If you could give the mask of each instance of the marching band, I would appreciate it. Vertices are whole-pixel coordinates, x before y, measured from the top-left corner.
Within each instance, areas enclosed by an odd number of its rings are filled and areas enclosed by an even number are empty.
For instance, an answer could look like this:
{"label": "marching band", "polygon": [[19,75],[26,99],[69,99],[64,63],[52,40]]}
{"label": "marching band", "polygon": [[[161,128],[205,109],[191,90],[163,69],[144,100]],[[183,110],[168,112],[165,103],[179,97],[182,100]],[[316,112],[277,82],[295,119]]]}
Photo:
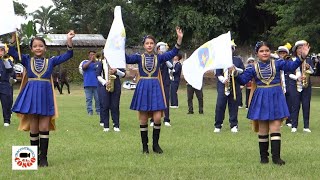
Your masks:
{"label": "marching band", "polygon": [[[284,165],[285,161],[280,158],[281,137],[280,128],[282,121],[286,118],[286,124],[291,127],[291,133],[297,133],[300,104],[302,104],[304,125],[303,132],[311,133],[309,125],[310,117],[311,87],[310,75],[314,75],[319,67],[319,54],[311,57],[307,57],[310,47],[305,40],[296,41],[290,56],[290,46],[279,46],[276,52],[279,57],[272,60],[270,46],[265,42],[258,42],[255,47],[257,59],[250,57],[247,61],[247,65],[245,69],[243,62],[239,57],[233,56],[232,60],[233,66],[225,69],[218,69],[214,72],[217,79],[217,102],[216,102],[214,132],[219,133],[222,129],[226,106],[228,103],[230,128],[232,133],[238,133],[238,105],[237,96],[241,96],[240,85],[246,85],[246,107],[248,111],[247,118],[251,120],[258,137],[260,154],[260,162],[264,164],[269,162],[268,155],[269,144],[271,144],[272,162],[278,165]],[[169,107],[178,108],[177,92],[180,80],[182,63],[179,61],[183,58],[178,52],[180,48],[183,35],[181,29],[177,27],[178,42],[170,52],[168,48],[168,44],[162,42],[157,44],[154,37],[149,35],[143,38],[143,45],[145,50],[143,54],[126,55],[126,64],[138,64],[138,79],[130,108],[139,112],[141,143],[142,141],[142,153],[149,154],[148,143],[148,118],[153,118],[153,143],[152,148],[155,153],[162,154],[163,151],[159,144],[161,124],[161,118],[164,117],[165,126],[171,126],[169,116]],[[11,111],[22,114],[19,129],[24,130],[30,130],[30,144],[39,147],[40,166],[48,166],[47,156],[49,136],[49,131],[55,128],[54,122],[56,103],[51,87],[50,80],[52,67],[66,61],[72,57],[72,39],[75,34],[71,31],[68,35],[68,53],[49,59],[44,58],[45,40],[36,38],[29,43],[35,58],[27,55],[22,55],[22,64],[27,68],[27,72],[22,83],[22,89]],[[121,78],[125,77],[126,73],[125,69],[111,68],[108,60],[102,56],[102,60],[95,61],[95,57],[90,55],[93,51],[89,51],[89,60],[81,63],[79,69],[80,73],[87,74],[86,69],[91,68],[93,73],[98,83],[98,91],[100,110],[100,121],[104,132],[109,132],[109,117],[110,111],[113,122],[113,131],[120,132],[120,114]],[[0,53],[1,59],[0,68],[1,86],[0,97],[3,109],[4,127],[10,126],[11,108],[12,104],[7,97],[12,95],[9,81],[13,68],[12,62],[4,58],[7,53],[4,45],[0,43]],[[46,87],[52,93],[45,102],[50,104],[51,109],[47,109],[48,104],[40,104],[37,108],[30,98],[39,98],[32,95],[34,89],[30,90],[31,86],[35,88]],[[13,46],[10,46],[8,54],[18,59],[18,54]],[[199,105],[199,113],[203,115],[203,99]],[[188,99],[189,109],[189,114],[193,114],[193,108]],[[236,45],[232,41],[231,50],[235,50]],[[92,116],[92,109],[88,109],[88,114]],[[188,94],[192,86],[188,84]],[[48,122],[48,126],[43,125],[42,122]],[[201,95],[203,97],[202,90],[197,90]],[[171,95],[171,107],[169,104]],[[27,108],[26,104],[33,108]],[[36,91],[42,92],[41,88]],[[40,48],[41,52],[35,49]]]}

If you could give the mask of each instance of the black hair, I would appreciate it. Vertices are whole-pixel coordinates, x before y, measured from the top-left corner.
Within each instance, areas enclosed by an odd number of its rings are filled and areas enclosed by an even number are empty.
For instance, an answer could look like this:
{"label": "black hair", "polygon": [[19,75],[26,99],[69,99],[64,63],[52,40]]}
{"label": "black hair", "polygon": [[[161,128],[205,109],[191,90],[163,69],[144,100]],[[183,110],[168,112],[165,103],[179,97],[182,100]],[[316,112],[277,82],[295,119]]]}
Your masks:
{"label": "black hair", "polygon": [[262,41],[260,41],[256,43],[255,48],[255,49],[256,54],[262,46],[266,46],[270,48],[271,48],[270,44],[266,42]]}
{"label": "black hair", "polygon": [[155,37],[151,35],[147,35],[143,37],[142,42],[144,44],[146,39],[149,38],[147,39],[151,39],[155,42],[153,43],[156,43]]}
{"label": "black hair", "polygon": [[179,61],[182,59],[182,55],[180,54],[175,55],[177,56]]}
{"label": "black hair", "polygon": [[44,38],[36,36],[37,37],[32,38],[30,42],[29,46],[31,49],[34,41],[35,40],[37,40],[42,41],[45,46],[47,46],[45,41]]}

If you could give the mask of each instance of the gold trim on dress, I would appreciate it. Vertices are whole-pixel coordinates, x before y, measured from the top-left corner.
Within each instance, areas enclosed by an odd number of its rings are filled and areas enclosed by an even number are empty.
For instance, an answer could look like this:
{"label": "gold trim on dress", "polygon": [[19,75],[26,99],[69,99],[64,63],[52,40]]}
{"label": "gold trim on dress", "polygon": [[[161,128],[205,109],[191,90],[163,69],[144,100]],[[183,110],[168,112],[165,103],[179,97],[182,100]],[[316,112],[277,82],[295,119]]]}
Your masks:
{"label": "gold trim on dress", "polygon": [[39,74],[35,69],[35,60],[32,56],[31,61],[31,65],[30,63],[31,69],[31,71],[39,78],[41,78],[46,71],[47,71],[48,65],[48,59],[45,59],[44,66],[41,72]]}
{"label": "gold trim on dress", "polygon": [[281,86],[281,84],[279,83],[275,84],[267,85],[257,85],[257,88],[268,88],[272,87]]}
{"label": "gold trim on dress", "polygon": [[140,79],[158,79],[158,77],[142,77],[141,75]]}
{"label": "gold trim on dress", "polygon": [[146,69],[146,65],[145,62],[146,64],[146,59],[144,54],[141,55],[142,61],[141,65],[143,70],[148,76],[149,77],[151,77],[153,75],[157,68],[158,62],[157,56],[156,55],[152,55],[154,56],[153,65],[153,66],[150,72]]}
{"label": "gold trim on dress", "polygon": [[271,60],[270,63],[271,68],[271,72],[270,76],[266,79],[263,78],[261,72],[259,63],[255,63],[255,69],[257,76],[258,79],[265,84],[268,85],[273,81],[276,75],[276,70],[275,61]]}
{"label": "gold trim on dress", "polygon": [[28,81],[45,81],[50,82],[50,79],[40,78],[28,78]]}

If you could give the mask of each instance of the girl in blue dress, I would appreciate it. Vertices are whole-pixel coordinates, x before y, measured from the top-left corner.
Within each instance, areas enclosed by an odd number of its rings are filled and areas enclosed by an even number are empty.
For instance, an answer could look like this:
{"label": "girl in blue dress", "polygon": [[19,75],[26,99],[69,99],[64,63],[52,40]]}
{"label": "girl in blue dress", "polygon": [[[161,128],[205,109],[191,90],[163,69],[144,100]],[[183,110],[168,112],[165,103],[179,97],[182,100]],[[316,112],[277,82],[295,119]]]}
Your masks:
{"label": "girl in blue dress", "polygon": [[302,55],[295,61],[291,61],[279,60],[275,61],[270,59],[270,53],[271,55],[270,46],[265,42],[258,42],[255,47],[255,51],[259,60],[253,64],[248,66],[244,72],[237,76],[237,80],[244,85],[253,79],[257,86],[253,94],[249,108],[247,118],[252,120],[254,124],[258,124],[258,134],[261,163],[264,164],[269,162],[268,156],[269,156],[268,150],[269,146],[269,132],[270,134],[272,160],[274,164],[283,165],[286,163],[280,157],[281,137],[280,128],[282,120],[290,115],[282,89],[280,82],[280,70],[291,71],[299,67],[306,57],[309,51],[310,47],[307,45],[304,46]]}
{"label": "girl in blue dress", "polygon": [[[72,45],[72,39],[75,35],[73,31],[70,31],[67,35],[67,45],[68,51],[62,55],[53,57],[49,59],[45,58],[46,44],[43,38],[39,37],[33,38],[30,43],[30,48],[33,56],[26,55],[22,54],[21,59],[21,64],[26,68],[26,73],[21,83],[20,92],[11,111],[18,113],[20,120],[19,130],[30,131],[30,139],[31,145],[38,146],[38,152],[40,152],[39,159],[39,166],[41,167],[48,166],[47,155],[49,139],[49,130],[55,130],[55,118],[57,118],[57,111],[53,88],[53,82],[51,76],[54,66],[58,65],[72,58],[73,54]],[[10,46],[8,54],[17,59],[19,55],[13,46]],[[12,45],[16,40],[15,33],[13,33],[11,43]]]}
{"label": "girl in blue dress", "polygon": [[139,80],[136,87],[131,104],[130,109],[134,110],[139,111],[141,137],[143,148],[143,153],[149,153],[148,146],[148,125],[147,125],[149,117],[153,118],[154,122],[153,131],[153,152],[161,154],[163,152],[158,143],[160,134],[161,123],[161,119],[163,112],[167,107],[161,78],[161,74],[159,70],[160,64],[161,64],[177,55],[180,48],[183,36],[182,30],[178,27],[176,27],[176,32],[178,37],[177,42],[175,46],[172,50],[160,55],[155,55],[154,51],[155,43],[155,37],[148,35],[143,38],[143,45],[146,52],[141,55],[126,55],[126,64],[138,64],[139,72]]}

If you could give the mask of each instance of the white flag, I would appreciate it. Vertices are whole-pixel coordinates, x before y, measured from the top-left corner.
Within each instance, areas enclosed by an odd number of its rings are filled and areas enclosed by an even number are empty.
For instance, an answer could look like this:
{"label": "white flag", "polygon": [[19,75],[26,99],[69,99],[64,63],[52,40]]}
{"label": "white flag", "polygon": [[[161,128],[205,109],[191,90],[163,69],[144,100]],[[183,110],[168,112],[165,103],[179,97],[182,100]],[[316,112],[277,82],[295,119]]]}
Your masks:
{"label": "white flag", "polygon": [[199,90],[202,88],[202,84],[203,78],[204,73],[209,70],[218,69],[228,68],[232,66],[232,58],[231,39],[230,30],[229,32],[221,35],[207,42],[197,49],[193,53],[190,57],[183,62],[182,70],[185,80],[193,87]]}
{"label": "white flag", "polygon": [[0,0],[0,8],[1,16],[0,35],[6,34],[9,33],[16,31],[17,26],[16,21],[17,23],[17,19],[15,15],[13,1],[11,0]]}
{"label": "white flag", "polygon": [[114,19],[104,48],[104,56],[107,58],[108,62],[112,68],[126,68],[125,57],[125,41],[126,35],[122,19],[121,11],[121,7],[116,5],[114,13]]}

